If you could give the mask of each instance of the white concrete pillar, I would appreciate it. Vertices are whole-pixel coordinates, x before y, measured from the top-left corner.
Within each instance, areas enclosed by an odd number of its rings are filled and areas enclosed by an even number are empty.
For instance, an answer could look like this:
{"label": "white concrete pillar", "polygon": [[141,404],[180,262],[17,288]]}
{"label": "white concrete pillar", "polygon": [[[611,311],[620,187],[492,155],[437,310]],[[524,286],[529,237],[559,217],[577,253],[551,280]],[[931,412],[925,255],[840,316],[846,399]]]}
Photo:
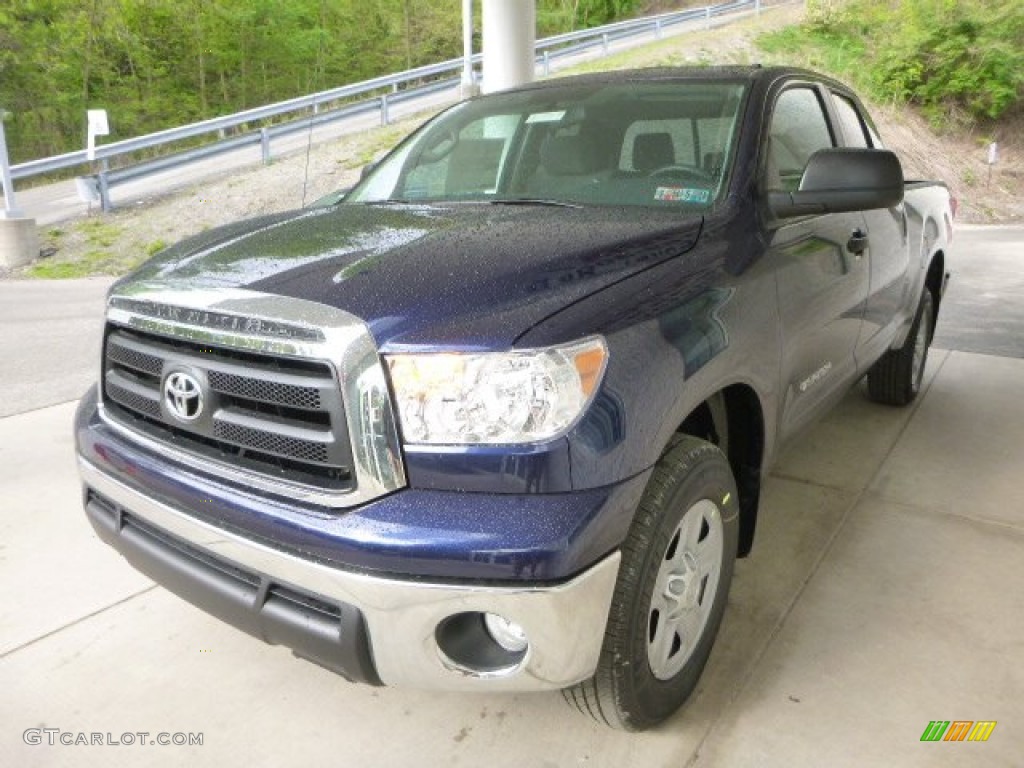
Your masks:
{"label": "white concrete pillar", "polygon": [[39,239],[35,220],[23,217],[15,202],[13,181],[11,177],[3,122],[9,114],[0,108],[0,184],[5,202],[0,212],[0,268],[13,268],[27,263],[39,255]]}
{"label": "white concrete pillar", "polygon": [[40,250],[40,243],[35,219],[23,218],[0,218],[0,268],[11,268],[23,265],[38,257]]}
{"label": "white concrete pillar", "polygon": [[506,89],[530,82],[534,79],[534,48],[536,32],[536,12],[534,0],[482,0],[483,54],[483,93],[489,93]]}

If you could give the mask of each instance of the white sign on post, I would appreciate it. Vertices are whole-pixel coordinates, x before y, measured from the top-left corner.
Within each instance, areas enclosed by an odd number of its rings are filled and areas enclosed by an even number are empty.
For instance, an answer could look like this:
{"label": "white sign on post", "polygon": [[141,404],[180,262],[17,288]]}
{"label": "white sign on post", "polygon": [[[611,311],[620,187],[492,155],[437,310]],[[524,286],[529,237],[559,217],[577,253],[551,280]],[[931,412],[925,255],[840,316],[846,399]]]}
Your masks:
{"label": "white sign on post", "polygon": [[96,109],[94,110],[87,110],[87,158],[90,162],[95,159],[95,138],[98,136],[105,136],[110,134],[107,112],[103,109]]}
{"label": "white sign on post", "polygon": [[995,164],[998,160],[998,144],[995,142],[991,142],[988,148],[988,157],[987,162],[990,166]]}

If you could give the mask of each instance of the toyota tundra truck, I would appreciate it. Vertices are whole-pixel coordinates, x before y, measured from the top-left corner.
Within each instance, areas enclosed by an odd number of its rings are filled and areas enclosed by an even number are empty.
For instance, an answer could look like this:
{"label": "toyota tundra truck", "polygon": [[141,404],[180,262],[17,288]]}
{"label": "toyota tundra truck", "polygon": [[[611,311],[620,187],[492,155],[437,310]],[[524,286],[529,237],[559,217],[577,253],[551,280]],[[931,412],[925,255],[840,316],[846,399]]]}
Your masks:
{"label": "toyota tundra truck", "polygon": [[735,562],[753,547],[762,481],[780,446],[832,406],[863,376],[870,398],[902,406],[917,396],[945,284],[953,213],[943,184],[905,181],[898,157],[884,147],[860,99],[843,84],[806,70],[755,67],[633,70],[551,80],[461,102],[418,128],[335,201],[212,230],[164,250],[112,287],[107,302],[99,381],[82,399],[74,427],[87,516],[99,536],[150,578],[230,624],[359,683],[470,691],[562,691],[569,702],[610,726],[639,731],[669,717],[695,688],[722,620]]}

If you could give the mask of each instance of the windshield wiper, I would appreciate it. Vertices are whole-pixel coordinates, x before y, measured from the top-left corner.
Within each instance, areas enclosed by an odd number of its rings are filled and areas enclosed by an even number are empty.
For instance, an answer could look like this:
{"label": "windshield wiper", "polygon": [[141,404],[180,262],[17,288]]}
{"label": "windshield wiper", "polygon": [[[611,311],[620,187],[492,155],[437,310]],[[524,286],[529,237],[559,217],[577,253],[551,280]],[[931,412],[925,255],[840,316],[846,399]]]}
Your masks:
{"label": "windshield wiper", "polygon": [[538,198],[505,198],[488,200],[490,203],[496,205],[530,205],[571,208],[578,209],[583,207],[582,205],[559,200]]}

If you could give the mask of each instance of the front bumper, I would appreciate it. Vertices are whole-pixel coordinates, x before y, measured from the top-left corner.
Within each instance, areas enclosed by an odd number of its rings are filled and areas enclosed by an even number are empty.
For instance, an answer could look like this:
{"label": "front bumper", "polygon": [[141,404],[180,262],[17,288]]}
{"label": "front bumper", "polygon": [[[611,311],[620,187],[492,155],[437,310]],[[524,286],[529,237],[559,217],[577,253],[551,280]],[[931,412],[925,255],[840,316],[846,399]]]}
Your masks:
{"label": "front bumper", "polygon": [[[296,653],[357,681],[439,689],[525,691],[563,688],[590,677],[596,667],[620,559],[617,551],[567,582],[551,586],[497,586],[448,584],[386,578],[344,570],[281,551],[194,518],[145,495],[80,459],[88,515],[97,532],[140,570],[221,619],[267,641],[291,646]],[[516,664],[497,669],[478,670],[453,659],[438,643],[438,628],[452,617],[473,612],[497,613],[523,626],[530,645]]]}

